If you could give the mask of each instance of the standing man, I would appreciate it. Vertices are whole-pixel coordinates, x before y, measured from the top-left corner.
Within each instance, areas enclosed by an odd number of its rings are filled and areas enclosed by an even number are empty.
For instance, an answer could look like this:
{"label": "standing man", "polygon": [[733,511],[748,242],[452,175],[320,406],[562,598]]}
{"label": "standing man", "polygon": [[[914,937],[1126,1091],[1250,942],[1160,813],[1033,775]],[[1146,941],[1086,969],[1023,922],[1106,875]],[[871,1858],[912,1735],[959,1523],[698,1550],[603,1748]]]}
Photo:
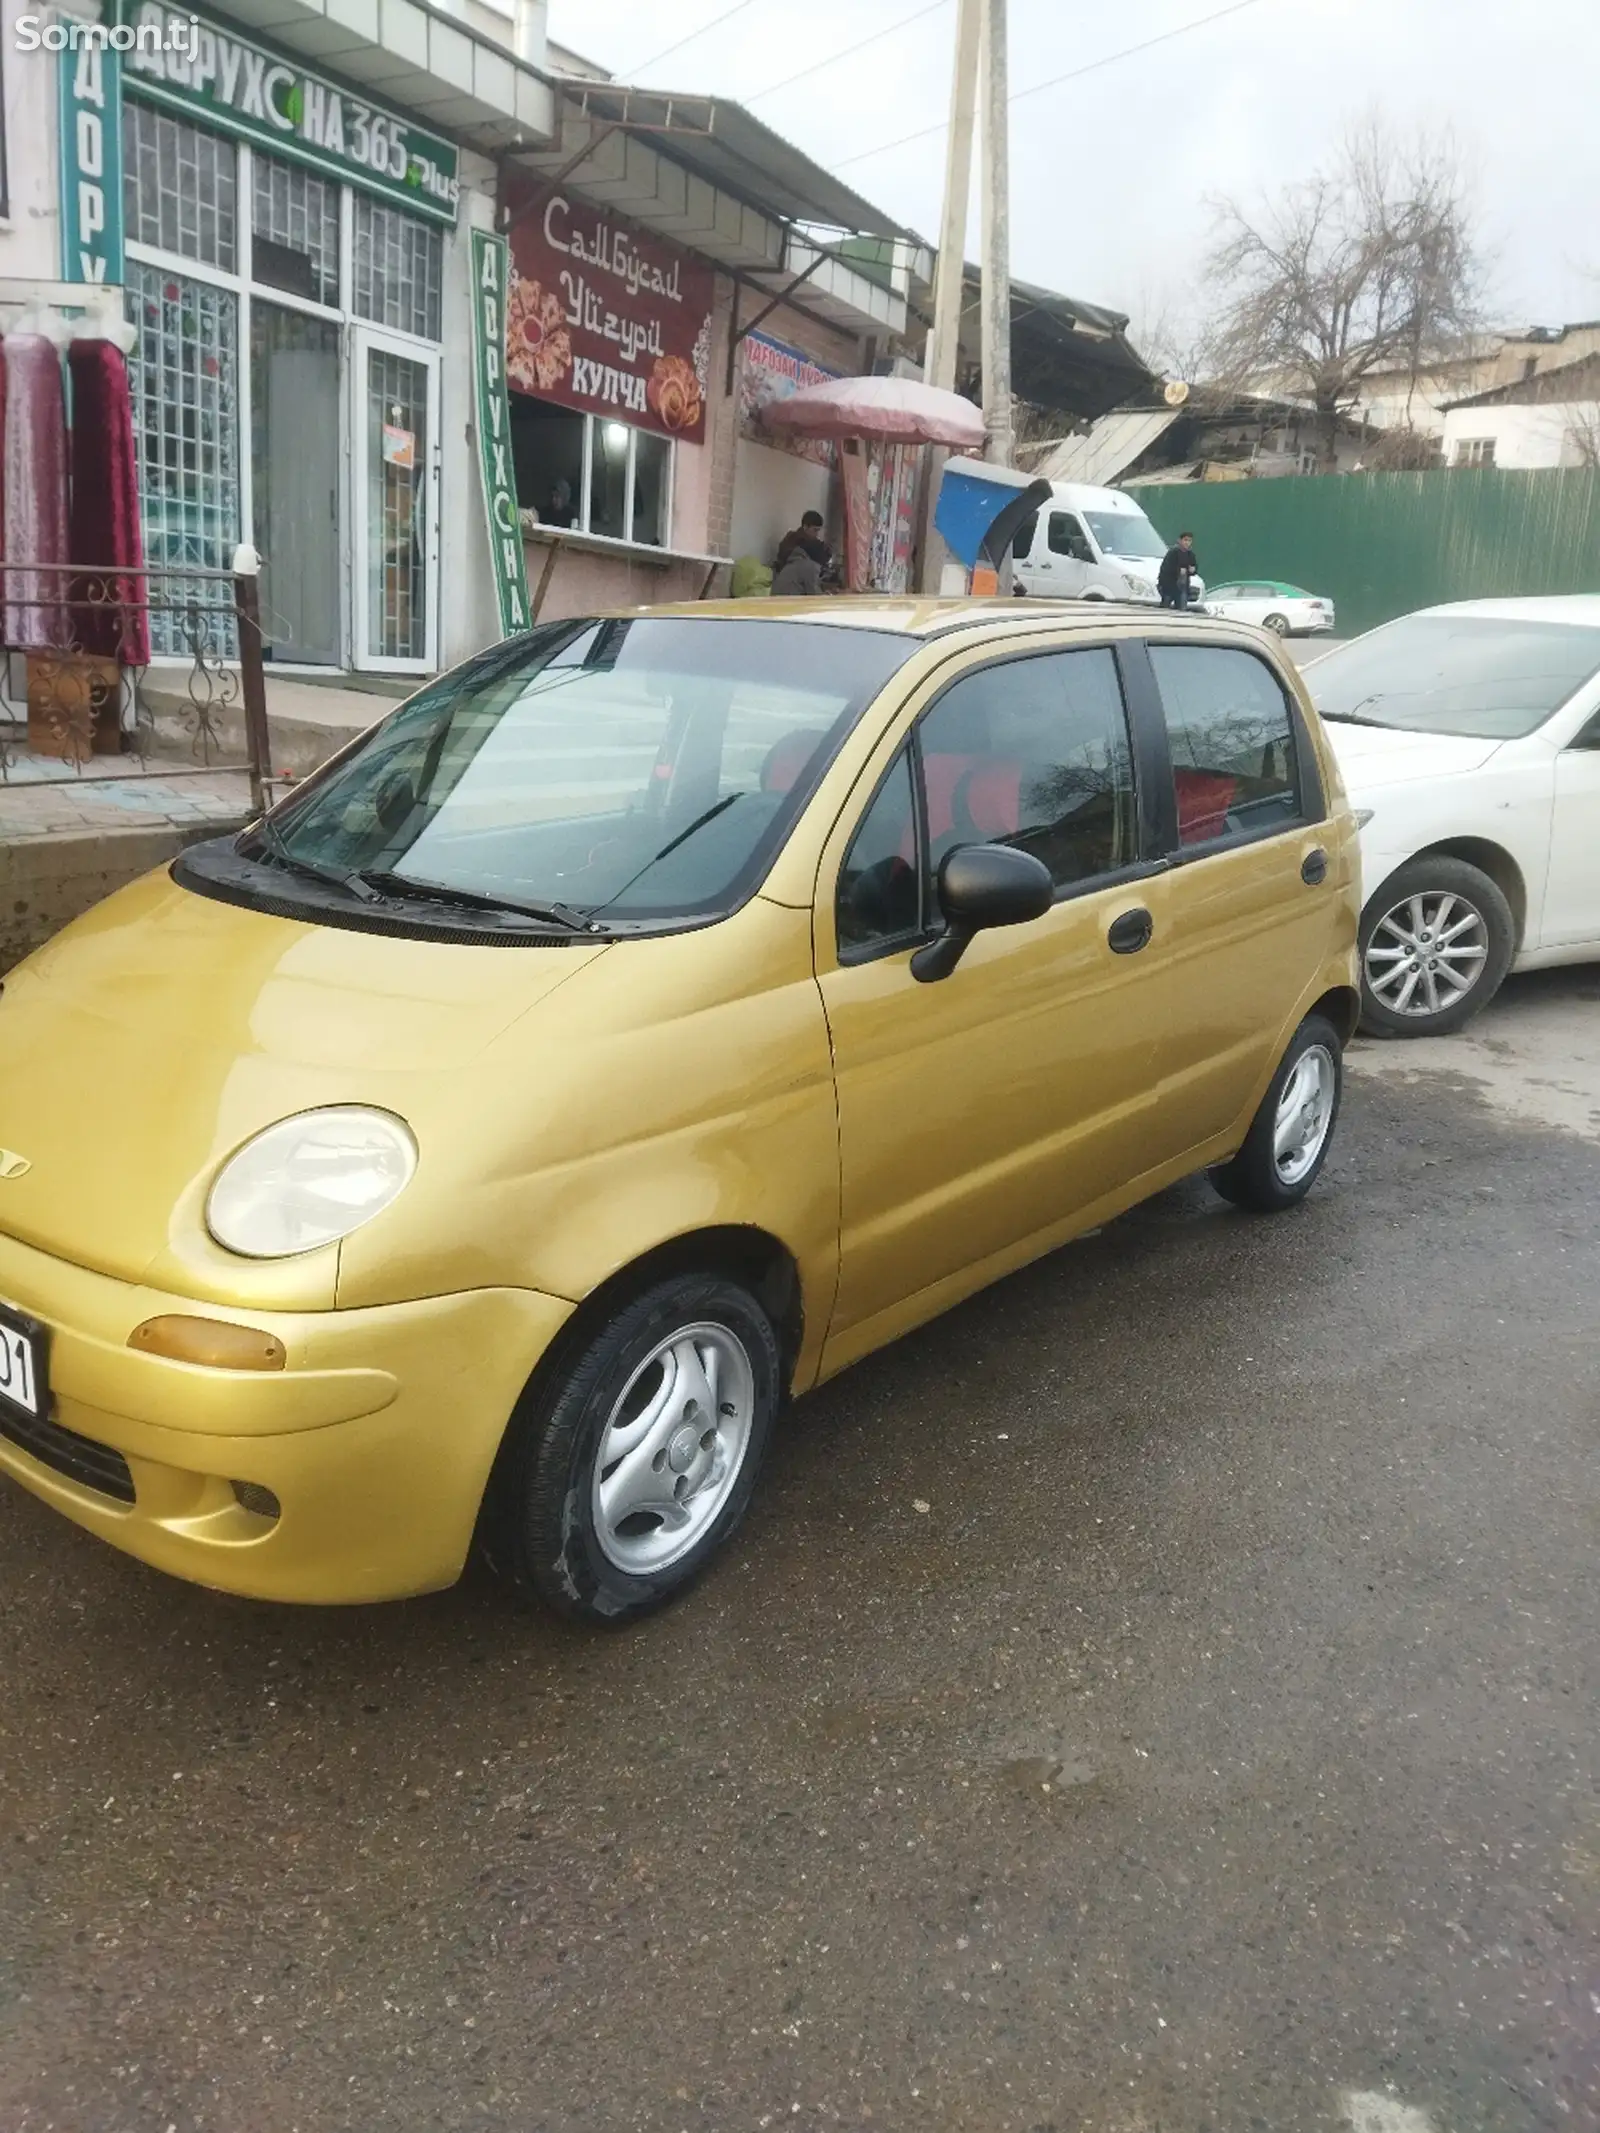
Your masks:
{"label": "standing man", "polygon": [[1198,567],[1194,552],[1192,532],[1180,532],[1178,543],[1167,550],[1159,569],[1157,585],[1161,606],[1181,610],[1189,607],[1191,598],[1190,583]]}

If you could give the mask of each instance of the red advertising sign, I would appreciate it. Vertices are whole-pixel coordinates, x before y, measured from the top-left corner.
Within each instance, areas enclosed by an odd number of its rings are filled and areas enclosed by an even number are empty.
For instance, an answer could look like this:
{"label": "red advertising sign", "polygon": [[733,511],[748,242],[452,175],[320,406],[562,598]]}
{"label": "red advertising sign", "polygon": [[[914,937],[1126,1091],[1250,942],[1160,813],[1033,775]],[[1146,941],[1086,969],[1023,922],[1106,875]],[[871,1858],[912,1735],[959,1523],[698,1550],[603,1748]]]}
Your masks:
{"label": "red advertising sign", "polygon": [[693,443],[704,437],[714,287],[711,270],[664,240],[646,234],[591,206],[556,193],[511,231],[512,275],[507,307],[506,373],[511,388]]}

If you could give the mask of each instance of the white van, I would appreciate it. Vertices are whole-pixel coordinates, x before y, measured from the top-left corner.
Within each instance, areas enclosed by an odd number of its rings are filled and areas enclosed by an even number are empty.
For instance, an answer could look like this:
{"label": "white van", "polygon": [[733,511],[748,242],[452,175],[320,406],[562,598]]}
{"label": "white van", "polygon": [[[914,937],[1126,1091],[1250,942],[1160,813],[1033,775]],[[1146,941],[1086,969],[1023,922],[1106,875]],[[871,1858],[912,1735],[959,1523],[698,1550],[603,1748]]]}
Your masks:
{"label": "white van", "polygon": [[[1072,483],[1054,483],[1051,502],[1019,527],[1013,542],[1012,583],[1015,594],[1158,603],[1157,571],[1168,546],[1130,494],[1119,490]],[[1197,573],[1191,580],[1191,601],[1202,601],[1205,585]]]}

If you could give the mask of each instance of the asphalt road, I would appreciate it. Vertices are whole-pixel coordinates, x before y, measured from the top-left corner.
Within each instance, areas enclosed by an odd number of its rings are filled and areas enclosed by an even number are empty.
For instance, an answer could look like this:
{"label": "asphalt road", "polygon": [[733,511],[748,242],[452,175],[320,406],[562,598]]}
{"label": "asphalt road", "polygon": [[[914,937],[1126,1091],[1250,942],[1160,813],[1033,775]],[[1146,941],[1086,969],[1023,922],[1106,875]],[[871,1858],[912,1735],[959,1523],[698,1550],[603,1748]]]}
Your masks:
{"label": "asphalt road", "polygon": [[733,1556],[673,1613],[629,1634],[590,1637],[508,1614],[481,1588],[389,1610],[305,1615],[226,1601],[161,1581],[0,1486],[0,2133],[680,2133],[883,2128],[1009,2133],[1591,2133],[1600,2123],[1599,1604],[1600,971],[1515,982],[1471,1042],[1360,1050],[1334,1161],[1308,1207],[1274,1223],[1231,1214],[1201,1184],[1178,1190],[980,1298],[797,1408]]}

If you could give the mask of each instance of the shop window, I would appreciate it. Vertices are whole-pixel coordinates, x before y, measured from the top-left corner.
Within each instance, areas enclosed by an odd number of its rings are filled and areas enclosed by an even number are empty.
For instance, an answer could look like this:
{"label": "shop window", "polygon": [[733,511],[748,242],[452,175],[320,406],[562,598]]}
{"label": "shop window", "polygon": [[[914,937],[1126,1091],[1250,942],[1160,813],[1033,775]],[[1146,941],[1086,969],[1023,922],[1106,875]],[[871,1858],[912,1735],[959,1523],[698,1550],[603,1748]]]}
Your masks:
{"label": "shop window", "polygon": [[232,272],[236,270],[236,155],[231,141],[203,131],[130,97],[124,107],[124,220],[127,240]]}
{"label": "shop window", "polygon": [[423,363],[385,350],[369,350],[365,397],[368,536],[367,653],[376,660],[422,660],[427,652],[426,531],[423,519],[430,445],[428,430],[428,370]]}
{"label": "shop window", "polygon": [[672,448],[669,440],[651,433],[634,431],[634,481],[631,538],[640,544],[666,546],[668,538],[669,480]]}
{"label": "shop window", "polygon": [[588,416],[515,391],[511,396],[512,440],[519,506],[535,511],[542,522],[652,546],[666,546],[670,505],[671,441],[614,420]]}
{"label": "shop window", "polygon": [[[238,303],[232,292],[130,260],[125,268],[127,314],[140,335],[129,363],[136,436],[145,552],[148,565],[226,567],[241,533],[238,446]],[[194,617],[157,613],[151,615],[152,648],[161,653],[194,652]]]}
{"label": "shop window", "polygon": [[517,392],[510,396],[513,461],[519,507],[532,509],[542,523],[567,528],[579,526],[583,511],[586,416]]}
{"label": "shop window", "polygon": [[370,322],[430,340],[440,339],[443,242],[441,230],[357,193],[354,197],[354,312]]}
{"label": "shop window", "polygon": [[252,275],[253,281],[333,307],[339,301],[339,188],[316,176],[258,150],[253,157]]}
{"label": "shop window", "polygon": [[620,421],[604,420],[591,424],[591,466],[588,528],[593,533],[619,539],[629,538],[626,514],[628,467],[632,430]]}

